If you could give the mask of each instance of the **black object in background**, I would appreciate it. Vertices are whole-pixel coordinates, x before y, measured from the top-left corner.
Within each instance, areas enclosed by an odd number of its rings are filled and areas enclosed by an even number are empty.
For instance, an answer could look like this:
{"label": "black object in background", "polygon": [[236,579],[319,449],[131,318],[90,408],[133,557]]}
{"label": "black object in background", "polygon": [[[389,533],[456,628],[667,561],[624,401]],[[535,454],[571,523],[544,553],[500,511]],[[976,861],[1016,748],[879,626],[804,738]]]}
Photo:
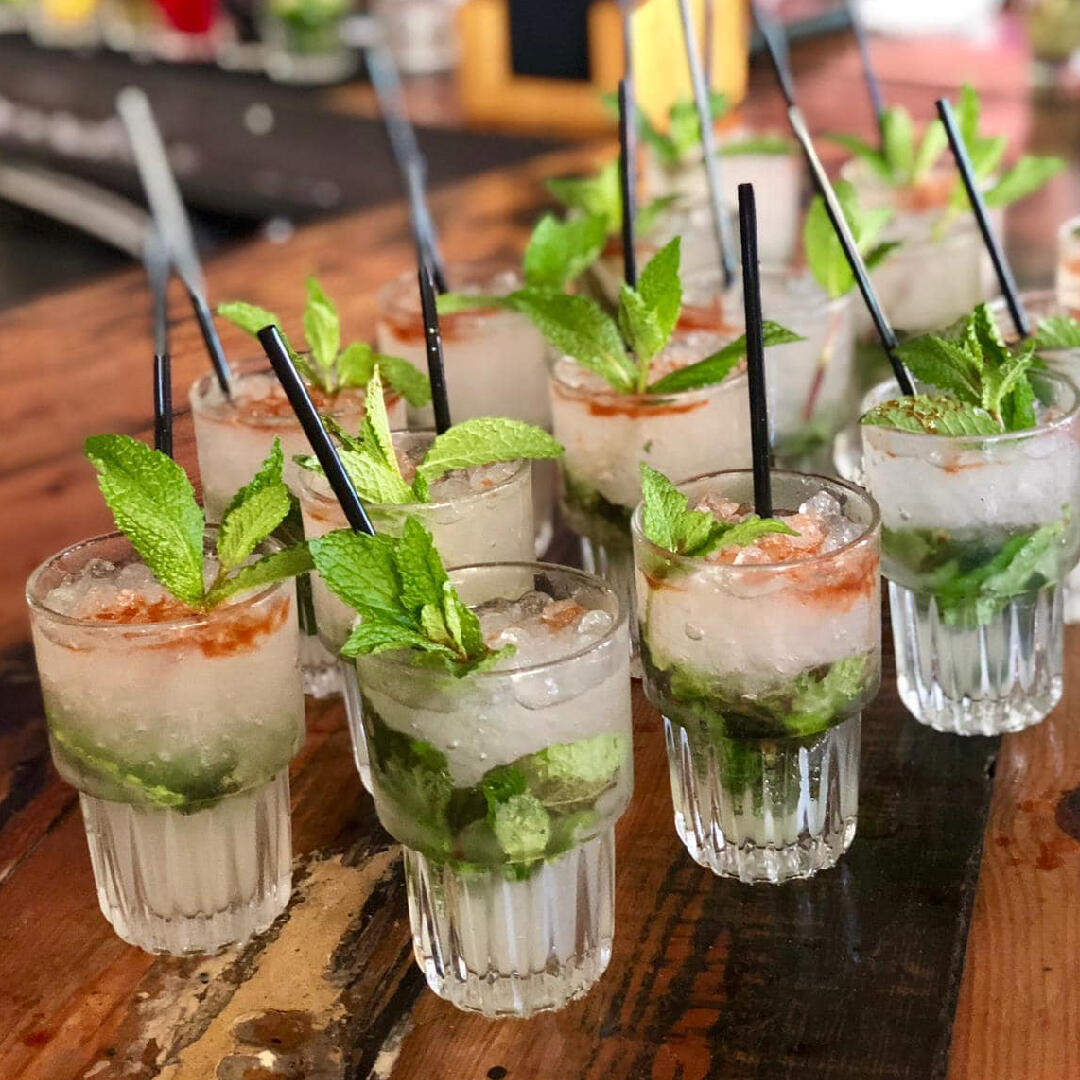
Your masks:
{"label": "black object in background", "polygon": [[516,75],[585,80],[590,78],[587,33],[587,11],[593,0],[509,0],[512,69]]}

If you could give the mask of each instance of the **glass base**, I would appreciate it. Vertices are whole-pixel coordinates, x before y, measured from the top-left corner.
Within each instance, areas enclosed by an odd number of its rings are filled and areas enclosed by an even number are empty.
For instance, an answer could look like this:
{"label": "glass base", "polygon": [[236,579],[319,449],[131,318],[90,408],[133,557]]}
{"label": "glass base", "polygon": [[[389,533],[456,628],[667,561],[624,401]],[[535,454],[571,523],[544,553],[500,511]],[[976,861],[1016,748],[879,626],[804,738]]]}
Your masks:
{"label": "glass base", "polygon": [[363,725],[362,698],[358,681],[355,663],[344,659],[340,664],[340,678],[342,683],[347,723],[353,750],[354,761],[363,786],[369,793],[373,793],[372,778],[367,745]]}
{"label": "glass base", "polygon": [[610,960],[614,928],[615,828],[611,828],[581,846],[537,866],[526,880],[508,880],[504,868],[465,870],[431,862],[419,852],[405,848],[405,867],[415,956],[431,990],[461,1009],[493,1017],[528,1017],[538,1012],[558,1009],[588,992],[605,970]]}
{"label": "glass base", "polygon": [[269,927],[287,906],[291,890],[291,846],[288,770],[259,788],[229,797],[205,810],[188,815],[172,810],[149,809],[79,794],[100,908],[120,938],[150,953],[211,954],[244,941]]}
{"label": "glass base", "polygon": [[1060,701],[1063,690],[1063,590],[1053,585],[1014,600],[989,622],[979,627],[949,626],[942,618],[933,595],[914,592],[889,582],[889,599],[896,652],[898,692],[905,706],[920,723],[947,733],[991,736],[1026,728],[1041,722]]}
{"label": "glass base", "polygon": [[738,740],[695,733],[664,717],[676,831],[693,860],[717,874],[749,883],[768,882],[775,884],[808,877],[835,864],[854,839],[857,821],[861,716],[857,714],[827,731],[808,738],[776,741]]}
{"label": "glass base", "polygon": [[339,661],[326,647],[317,636],[301,634],[300,643],[300,655],[305,695],[318,699],[326,698],[343,692]]}

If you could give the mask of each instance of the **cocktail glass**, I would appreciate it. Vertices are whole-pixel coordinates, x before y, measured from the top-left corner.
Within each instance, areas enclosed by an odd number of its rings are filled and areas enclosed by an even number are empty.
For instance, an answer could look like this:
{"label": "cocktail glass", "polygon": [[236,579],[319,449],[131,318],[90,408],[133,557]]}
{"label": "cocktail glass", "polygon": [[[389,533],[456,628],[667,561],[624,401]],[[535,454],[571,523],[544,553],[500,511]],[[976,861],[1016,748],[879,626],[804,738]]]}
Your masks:
{"label": "cocktail glass", "polygon": [[[571,529],[581,537],[585,567],[609,581],[628,605],[633,595],[633,560],[629,523],[633,509],[641,499],[640,462],[646,463],[677,481],[717,469],[751,465],[750,424],[746,375],[737,369],[721,382],[700,389],[670,394],[623,394],[567,357],[554,362],[550,379],[554,434],[566,451],[561,459],[563,516]],[[696,362],[719,348],[725,339],[707,332],[679,333],[654,364],[658,372]]]}
{"label": "cocktail glass", "polygon": [[343,39],[343,23],[353,6],[351,0],[262,0],[260,27],[264,48],[266,71],[275,81],[300,84],[320,84],[337,82],[353,73],[357,65],[357,53]]}
{"label": "cocktail glass", "polygon": [[[528,461],[494,464],[447,474],[430,485],[431,502],[400,505],[364,504],[377,532],[399,537],[409,516],[419,519],[432,536],[445,565],[451,567],[476,563],[529,560],[533,555],[533,506],[531,496],[531,472]],[[315,538],[349,525],[323,474],[303,470],[300,479],[300,500],[306,537]],[[317,573],[312,575],[312,597],[320,639],[331,654],[338,655],[354,623],[356,613],[330,591]],[[363,730],[355,664],[347,660],[340,663],[347,716],[357,768],[366,789],[371,790],[371,776]],[[394,448],[417,463],[435,438],[432,432],[394,432]]]}
{"label": "cocktail glass", "polygon": [[[497,308],[440,316],[440,324],[448,398],[454,423],[477,417],[511,417],[551,430],[552,420],[547,391],[547,345],[541,334],[523,314]],[[404,358],[426,371],[425,335],[415,274],[406,274],[386,285],[379,294],[376,340],[379,351]],[[492,262],[448,264],[447,273],[452,289],[498,296],[516,290],[521,284],[518,272]],[[533,466],[534,519],[537,531],[535,549],[540,555],[552,539],[556,469],[551,461],[536,461]],[[416,429],[433,427],[432,407],[410,411],[409,426]]]}
{"label": "cocktail glass", "polygon": [[[828,298],[807,272],[777,266],[761,268],[762,308],[768,318],[803,337],[803,341],[769,348],[766,354],[766,369],[773,396],[770,417],[774,429],[773,442],[775,462],[781,467],[821,472],[828,468],[833,438],[853,416],[857,397],[855,364],[854,301],[852,293],[833,299]],[[724,291],[717,267],[685,278],[683,309],[679,328],[711,330],[730,335],[743,332],[743,318],[741,288]]]}
{"label": "cocktail glass", "polygon": [[[854,486],[809,475],[777,471],[771,475],[777,515],[803,514],[792,522],[801,537],[769,536],[750,560],[736,548],[714,558],[678,556],[651,543],[642,532],[642,509],[634,513],[637,608],[646,694],[664,717],[676,830],[693,859],[718,875],[774,883],[806,877],[834,865],[853,840],[857,821],[861,709],[877,694],[880,671],[879,519],[873,500]],[[691,502],[726,500],[751,508],[753,504],[753,474],[737,470],[702,477],[680,486]]]}
{"label": "cocktail glass", "polygon": [[457,677],[412,663],[410,653],[384,653],[357,659],[377,812],[383,825],[405,848],[405,869],[415,956],[433,990],[460,1008],[495,1016],[525,1016],[559,1007],[589,991],[609,963],[614,929],[614,825],[628,804],[632,788],[632,743],[626,614],[612,590],[592,575],[541,564],[494,564],[450,571],[450,578],[465,602],[479,612],[486,639],[500,645],[515,642],[517,654],[494,669]]}
{"label": "cocktail glass", "polygon": [[862,427],[864,483],[882,508],[882,570],[889,583],[899,693],[905,705],[920,722],[947,733],[993,735],[1030,726],[1044,719],[1061,697],[1063,633],[1061,584],[1080,554],[1080,523],[1075,505],[1080,484],[1080,424],[1075,386],[1062,376],[1039,371],[1031,377],[1044,414],[1037,428],[994,435],[954,437],[900,431],[876,425]]}
{"label": "cocktail glass", "polygon": [[[220,520],[236,491],[249,482],[269,453],[275,438],[279,438],[284,458],[284,479],[292,494],[298,495],[300,470],[293,457],[311,453],[311,447],[276,378],[264,359],[234,364],[233,398],[225,398],[213,374],[205,374],[189,390],[199,461],[204,506],[208,521]],[[319,643],[311,604],[309,577],[296,580],[302,636],[301,653],[306,692],[319,698],[339,690],[336,658]],[[352,432],[358,431],[365,410],[363,389],[346,389],[330,397],[315,388],[308,388],[318,409]],[[384,394],[391,427],[405,427],[406,420],[405,401],[388,389]]]}
{"label": "cocktail glass", "polygon": [[[895,327],[908,332],[937,331],[964,316],[992,292],[992,269],[988,267],[981,236],[970,212],[959,213],[945,222],[945,208],[956,174],[950,169],[938,169],[916,189],[896,188],[886,183],[862,162],[850,161],[842,172],[855,186],[862,209],[889,207],[896,214],[881,236],[882,241],[897,241],[901,244],[870,275],[882,307]],[[861,338],[873,334],[873,325],[864,306],[857,307],[857,330]],[[1000,211],[990,212],[996,228],[1002,224]]]}
{"label": "cocktail glass", "polygon": [[[28,580],[27,595],[53,759],[60,774],[78,789],[101,911],[121,938],[151,953],[212,953],[266,929],[286,907],[292,885],[288,765],[304,738],[304,713],[293,583],[281,582],[200,615],[165,593],[123,535],[111,534],[76,544],[43,563]],[[216,529],[206,533],[207,561],[213,559]]]}

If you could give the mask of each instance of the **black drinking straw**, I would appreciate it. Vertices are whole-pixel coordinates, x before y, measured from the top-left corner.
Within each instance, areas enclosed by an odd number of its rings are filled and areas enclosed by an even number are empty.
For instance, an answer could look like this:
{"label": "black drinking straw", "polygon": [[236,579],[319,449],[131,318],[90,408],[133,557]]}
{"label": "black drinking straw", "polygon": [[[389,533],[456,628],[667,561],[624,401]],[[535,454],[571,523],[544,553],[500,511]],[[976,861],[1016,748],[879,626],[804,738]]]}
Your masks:
{"label": "black drinking straw", "polygon": [[426,357],[432,396],[436,433],[443,434],[451,425],[443,353],[434,286],[430,264],[422,251],[418,275],[422,314],[426,346]]}
{"label": "black drinking straw", "polygon": [[717,156],[709,100],[709,90],[699,55],[693,18],[688,0],[679,0],[686,52],[698,117],[704,164],[710,197],[714,235],[720,257],[724,289],[730,288],[736,274],[724,203],[719,163]]}
{"label": "black drinking straw", "polygon": [[1030,336],[1030,323],[1020,297],[1015,279],[1001,243],[990,222],[984,198],[975,179],[965,141],[957,125],[950,102],[942,97],[936,103],[938,113],[945,128],[952,153],[963,182],[986,248],[990,256],[1017,333],[1022,340]]}
{"label": "black drinking straw", "polygon": [[757,4],[751,0],[751,8],[767,47],[787,108],[788,117],[793,131],[803,150],[816,186],[824,201],[828,216],[846,257],[894,373],[899,388],[905,396],[913,395],[914,389],[911,380],[899,357],[897,337],[882,308],[870,281],[866,267],[826,172],[817,154],[804,119],[794,97],[794,86],[782,38],[772,20],[763,17]]}
{"label": "black drinking straw", "polygon": [[155,225],[166,247],[171,262],[182,280],[190,299],[219,385],[226,396],[231,398],[231,371],[205,298],[206,286],[194,239],[177,184],[168,160],[166,149],[146,95],[139,87],[128,86],[120,91],[116,99],[117,111],[126,129],[139,176],[145,191]]}
{"label": "black drinking straw", "polygon": [[883,141],[883,122],[885,111],[884,100],[876,74],[874,70],[867,36],[855,4],[850,0],[844,0],[844,4],[858,48],[865,82],[879,133],[879,140]]}
{"label": "black drinking straw", "polygon": [[769,465],[769,435],[758,253],[756,204],[753,184],[741,183],[738,189],[742,274],[751,433],[755,512],[761,518],[772,518],[771,483]]}
{"label": "black drinking straw", "polygon": [[636,133],[634,129],[636,118],[633,97],[632,78],[624,77],[618,84],[619,134],[620,153],[619,158],[619,175],[622,210],[622,234],[624,277],[626,284],[632,288],[636,287],[637,280],[635,240],[636,186]]}
{"label": "black drinking straw", "polygon": [[374,529],[333,444],[275,326],[269,325],[258,331],[257,336],[282,386],[349,524],[354,531],[374,536]]}
{"label": "black drinking straw", "polygon": [[409,203],[412,230],[418,253],[421,247],[427,247],[434,284],[440,294],[447,291],[445,271],[436,229],[426,199],[427,165],[407,113],[399,74],[391,52],[384,45],[373,45],[365,50],[366,65],[376,94],[393,155],[397,164]]}
{"label": "black drinking straw", "polygon": [[145,235],[143,257],[151,293],[154,348],[153,375],[154,420],[154,449],[173,457],[173,424],[171,382],[167,313],[167,289],[169,274],[169,262],[167,252],[156,229],[151,225]]}

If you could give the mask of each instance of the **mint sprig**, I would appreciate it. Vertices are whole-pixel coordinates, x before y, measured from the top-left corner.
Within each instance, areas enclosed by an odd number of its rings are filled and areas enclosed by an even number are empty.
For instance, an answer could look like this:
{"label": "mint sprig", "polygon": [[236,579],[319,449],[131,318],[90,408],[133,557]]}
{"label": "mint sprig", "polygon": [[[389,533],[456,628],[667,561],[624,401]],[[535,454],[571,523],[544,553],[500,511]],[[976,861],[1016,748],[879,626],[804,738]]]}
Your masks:
{"label": "mint sprig", "polygon": [[1080,348],[1080,321],[1071,316],[1063,315],[1061,316],[1050,316],[1039,321],[1034,336],[1036,351],[1053,351],[1063,349]]}
{"label": "mint sprig", "polygon": [[[358,436],[351,436],[329,417],[323,420],[341,445],[340,458],[360,497],[367,501],[384,505],[401,505],[430,502],[430,486],[448,472],[503,462],[557,457],[563,453],[563,446],[544,430],[521,421],[507,418],[474,418],[455,425],[434,439],[417,467],[412,483],[404,480],[394,448],[388,418],[382,403],[380,372],[377,366],[367,390],[373,406],[367,410]],[[306,469],[321,473],[322,469],[314,456],[300,456],[295,460]]]}
{"label": "mint sprig", "polygon": [[[615,237],[622,232],[622,207],[617,160],[605,164],[592,176],[569,178],[552,178],[546,181],[547,191],[567,209],[581,214],[598,216],[604,220],[606,236]],[[654,199],[637,209],[635,217],[637,235],[644,238],[659,224],[665,211],[676,202],[676,196],[663,196]]]}
{"label": "mint sprig", "polygon": [[[803,227],[803,244],[808,266],[815,280],[831,299],[843,296],[855,287],[855,278],[828,215],[823,198],[817,194],[810,205]],[[864,210],[859,206],[855,186],[848,181],[839,179],[834,188],[845,218],[868,270],[875,269],[899,244],[895,242],[879,243],[879,237],[892,218],[893,210],[886,208]]]}
{"label": "mint sprig", "polygon": [[750,545],[762,536],[772,533],[799,535],[785,523],[773,518],[764,519],[751,515],[739,522],[722,522],[709,512],[690,509],[688,498],[662,473],[644,463],[640,465],[643,497],[642,528],[647,538],[659,547],[678,555],[703,557],[725,547]]}
{"label": "mint sprig", "polygon": [[342,349],[340,319],[336,307],[313,276],[306,281],[307,299],[303,315],[304,337],[309,352],[306,356],[296,350],[287,336],[277,315],[268,309],[241,300],[218,304],[217,313],[252,336],[268,325],[277,326],[294,364],[308,382],[330,395],[347,388],[365,387],[370,380],[375,364],[379,365],[389,385],[411,405],[418,407],[430,402],[430,388],[427,376],[402,358],[381,355],[365,342],[354,342]]}
{"label": "mint sprig", "polygon": [[430,534],[416,518],[407,518],[401,538],[370,536],[346,530],[336,531],[309,542],[315,565],[328,587],[362,617],[342,649],[344,656],[372,655],[389,651],[412,650],[417,662],[434,664],[459,677],[488,668],[509,652],[492,650],[484,643],[477,615],[463,603],[450,582]]}
{"label": "mint sprig", "polygon": [[233,498],[219,527],[217,542],[218,570],[210,586],[205,585],[203,538],[206,524],[186,472],[169,457],[126,435],[105,434],[88,437],[84,452],[97,471],[99,486],[116,524],[161,584],[180,600],[197,610],[209,610],[238,592],[266,585],[310,570],[313,565],[305,544],[250,561],[253,552],[286,519],[290,510],[290,496],[282,479],[283,457],[278,439],[254,479]]}
{"label": "mint sprig", "polygon": [[981,435],[1028,429],[1036,425],[1035,396],[1028,374],[1035,360],[1036,342],[1029,340],[1010,350],[985,304],[980,304],[973,313],[940,335],[927,334],[900,345],[900,358],[919,382],[939,389],[943,395],[921,395],[902,401],[889,401],[870,411],[861,422],[940,435]]}

